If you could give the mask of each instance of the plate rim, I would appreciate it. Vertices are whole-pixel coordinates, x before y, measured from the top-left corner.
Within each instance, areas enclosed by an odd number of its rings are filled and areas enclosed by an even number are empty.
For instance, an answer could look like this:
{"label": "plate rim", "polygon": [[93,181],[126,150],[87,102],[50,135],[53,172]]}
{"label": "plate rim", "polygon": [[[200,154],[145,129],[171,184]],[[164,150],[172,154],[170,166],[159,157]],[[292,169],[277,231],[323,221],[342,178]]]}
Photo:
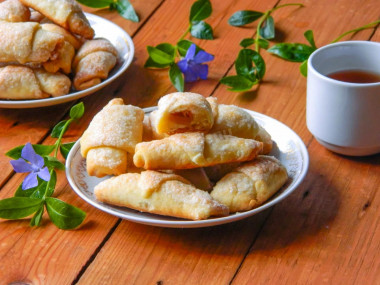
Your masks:
{"label": "plate rim", "polygon": [[0,108],[17,109],[22,109],[44,107],[56,105],[64,103],[78,99],[92,94],[101,89],[115,80],[126,71],[126,70],[131,64],[133,60],[135,51],[133,40],[129,34],[119,26],[109,20],[94,14],[90,13],[85,13],[86,16],[90,21],[92,17],[98,21],[106,22],[114,28],[117,32],[124,40],[129,49],[128,59],[125,61],[117,72],[100,83],[87,89],[79,91],[69,94],[56,97],[42,98],[44,99],[16,100],[15,101],[9,100],[0,100]]}
{"label": "plate rim", "polygon": [[[243,110],[248,111],[252,116],[267,120],[272,120],[276,123],[280,124],[282,128],[285,128],[293,134],[293,136],[299,141],[294,141],[300,150],[302,158],[302,167],[297,179],[292,186],[282,193],[268,202],[254,209],[248,211],[236,213],[228,216],[195,221],[191,220],[168,221],[166,220],[152,220],[146,217],[132,217],[127,214],[122,214],[106,207],[102,203],[87,197],[76,185],[70,172],[72,161],[79,150],[80,146],[80,137],[70,151],[67,157],[66,164],[66,176],[70,186],[79,197],[97,209],[112,215],[129,221],[147,225],[172,228],[197,228],[215,226],[232,222],[247,218],[265,210],[273,206],[283,200],[296,190],[306,176],[309,166],[309,156],[307,148],[302,140],[295,131],[283,123],[269,116],[248,109],[242,108]],[[143,109],[146,114],[158,108],[156,107],[149,107]]]}

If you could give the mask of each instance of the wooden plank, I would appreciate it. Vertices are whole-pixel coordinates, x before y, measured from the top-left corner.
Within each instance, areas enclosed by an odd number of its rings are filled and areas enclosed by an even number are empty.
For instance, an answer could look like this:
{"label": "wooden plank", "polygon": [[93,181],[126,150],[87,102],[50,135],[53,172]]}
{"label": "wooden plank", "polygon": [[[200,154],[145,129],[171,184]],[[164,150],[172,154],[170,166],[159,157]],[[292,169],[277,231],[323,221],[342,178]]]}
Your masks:
{"label": "wooden plank", "polygon": [[[112,229],[117,222],[117,218],[98,211],[75,195],[65,179],[64,172],[59,172],[55,196],[86,211],[88,215],[84,224],[81,228],[74,231],[63,231],[56,228],[47,218],[46,213],[43,219],[43,225],[39,228],[29,228],[29,219],[17,221],[0,221],[0,280],[6,284],[22,282],[37,284],[67,284],[72,282],[89,259]],[[54,107],[24,110],[0,110],[0,119],[3,127],[0,131],[1,147],[8,149],[17,145],[26,143],[27,141],[38,142],[46,135],[49,130],[66,112],[72,103]],[[140,23],[130,27],[130,33],[134,33],[161,3],[161,1],[149,1],[150,4],[146,6],[141,2],[135,5],[142,19]],[[22,175],[16,175],[0,190],[0,199],[12,196],[15,190],[22,180]],[[80,136],[94,113],[87,117],[87,123],[82,123],[73,127],[65,136],[65,140],[72,141]],[[117,82],[110,86],[107,90],[116,90]],[[42,143],[47,144],[53,143],[53,139],[49,138]],[[6,166],[10,160],[2,158],[1,162]],[[108,15],[115,17],[114,12],[109,12]],[[3,142],[7,143],[5,148]],[[9,167],[3,169],[8,171]]]}
{"label": "wooden plank", "polygon": [[[275,207],[258,238],[244,262],[233,284],[249,284],[253,279],[259,284],[263,283],[274,284],[282,283],[291,284],[377,284],[380,265],[379,242],[380,234],[378,209],[379,211],[380,156],[364,158],[352,158],[336,155],[323,148],[314,140],[309,149],[312,154],[309,174],[301,187],[287,199]],[[264,267],[271,270],[262,270]]]}
{"label": "wooden plank", "polygon": [[[309,148],[311,156],[311,163],[307,179],[297,191],[286,200],[275,207],[232,284],[250,284],[253,279],[256,283],[317,284],[324,282],[330,284],[376,284],[379,273],[379,263],[378,244],[379,238],[378,217],[379,199],[376,195],[379,191],[379,155],[366,158],[350,158],[334,154],[326,150],[313,140]],[[302,33],[294,33],[300,23],[304,23],[303,30],[314,28],[317,44],[326,44],[334,37],[345,31],[365,24],[376,19],[380,11],[378,5],[370,1],[351,2],[350,9],[345,9],[345,13],[339,13],[346,1],[329,2],[319,1],[308,4],[296,18],[290,17],[280,21],[279,26],[280,30],[289,31],[288,41],[302,41]],[[306,82],[300,82],[298,71],[290,66],[286,69],[282,63],[276,62],[276,69],[281,64],[280,70],[286,70],[281,80],[283,84],[291,80],[297,80],[291,95],[282,94],[288,101],[280,113],[280,103],[274,103],[275,107],[269,108],[269,112],[295,129],[306,142],[311,140],[311,134],[306,130],[304,113],[305,103],[304,98]],[[278,95],[276,87],[266,93],[260,89],[259,97]],[[368,39],[373,31],[369,30],[356,35],[354,39]],[[339,15],[339,17],[327,17],[323,12],[328,5],[331,15]],[[334,26],[334,35],[330,31],[329,26]],[[312,17],[319,14],[323,19]],[[263,107],[262,103],[256,106]]]}
{"label": "wooden plank", "polygon": [[251,241],[252,237],[263,222],[264,215],[260,214],[254,217],[238,222],[226,225],[208,228],[194,229],[168,229],[142,225],[123,221],[78,282],[80,284],[112,284],[116,283],[135,284],[227,284],[234,274]]}
{"label": "wooden plank", "polygon": [[[219,102],[227,104],[233,104],[265,114],[279,120],[294,129],[307,144],[311,140],[311,135],[308,131],[305,124],[306,88],[306,79],[299,72],[299,63],[288,62],[262,51],[263,56],[267,65],[267,71],[263,82],[257,91],[238,93],[228,91],[226,86],[220,85],[212,96],[217,97]],[[350,1],[350,9],[345,9],[345,1],[338,1],[334,4],[323,1],[313,1],[300,8],[288,7],[277,10],[273,14],[276,24],[276,32],[282,42],[294,42],[307,43],[303,35],[307,29],[313,29],[317,47],[325,45],[344,32],[376,20],[379,9],[373,1]],[[366,30],[355,35],[352,39],[368,39],[374,30]],[[291,1],[281,1],[278,5],[294,2]],[[236,74],[233,67],[228,75]],[[236,58],[237,52],[230,56]],[[331,15],[340,15],[339,19]],[[334,26],[333,33],[330,26]],[[329,6],[328,13],[321,11],[326,11]],[[343,14],[342,9],[346,10]]]}

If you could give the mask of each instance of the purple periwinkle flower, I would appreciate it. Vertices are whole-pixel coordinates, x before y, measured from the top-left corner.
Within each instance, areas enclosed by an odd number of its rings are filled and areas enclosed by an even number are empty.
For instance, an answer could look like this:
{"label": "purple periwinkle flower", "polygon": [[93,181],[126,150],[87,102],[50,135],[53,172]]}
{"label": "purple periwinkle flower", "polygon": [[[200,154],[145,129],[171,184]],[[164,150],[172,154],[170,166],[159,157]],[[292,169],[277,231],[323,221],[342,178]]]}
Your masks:
{"label": "purple periwinkle flower", "polygon": [[44,159],[39,155],[35,152],[31,144],[27,143],[24,147],[21,152],[21,158],[14,160],[10,161],[11,165],[12,165],[15,172],[20,173],[25,173],[30,172],[23,181],[22,186],[22,190],[26,190],[37,186],[38,184],[37,176],[46,181],[50,181],[50,174],[48,168],[45,166],[44,168]]}
{"label": "purple periwinkle flower", "polygon": [[184,58],[177,63],[180,70],[184,75],[185,79],[185,82],[194,82],[199,78],[204,80],[207,79],[208,71],[208,65],[203,63],[214,60],[214,56],[202,50],[201,50],[196,53],[196,45],[192,44],[187,51],[185,58]]}

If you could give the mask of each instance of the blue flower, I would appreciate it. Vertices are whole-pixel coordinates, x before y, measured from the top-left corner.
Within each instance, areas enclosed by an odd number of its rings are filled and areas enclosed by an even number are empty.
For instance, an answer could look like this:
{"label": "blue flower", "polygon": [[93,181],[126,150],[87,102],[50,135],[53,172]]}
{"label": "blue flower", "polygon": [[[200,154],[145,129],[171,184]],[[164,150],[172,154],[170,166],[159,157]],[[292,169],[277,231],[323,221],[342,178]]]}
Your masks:
{"label": "blue flower", "polygon": [[196,53],[196,45],[192,44],[187,51],[185,58],[184,58],[177,63],[179,68],[184,75],[185,79],[185,82],[195,82],[198,78],[203,79],[207,79],[208,71],[208,65],[202,63],[210,61],[214,59],[214,56],[202,50],[201,50]]}
{"label": "blue flower", "polygon": [[22,184],[22,190],[26,190],[37,186],[38,184],[37,176],[46,181],[50,181],[50,174],[48,168],[45,166],[44,168],[44,159],[40,155],[36,154],[31,144],[27,143],[24,147],[21,152],[21,158],[14,160],[10,161],[11,165],[12,165],[15,172],[20,173],[25,173],[30,172],[24,180]]}

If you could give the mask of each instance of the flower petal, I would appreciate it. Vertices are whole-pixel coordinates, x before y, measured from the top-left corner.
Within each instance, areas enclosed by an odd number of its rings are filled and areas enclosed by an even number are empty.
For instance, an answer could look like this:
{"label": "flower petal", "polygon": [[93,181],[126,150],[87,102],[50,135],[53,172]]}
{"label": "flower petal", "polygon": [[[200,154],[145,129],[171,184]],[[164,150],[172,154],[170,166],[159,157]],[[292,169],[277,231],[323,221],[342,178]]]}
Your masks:
{"label": "flower petal", "polygon": [[195,56],[194,58],[194,62],[199,64],[202,63],[206,62],[211,61],[214,59],[214,56],[204,51],[200,50]]}
{"label": "flower petal", "polygon": [[196,64],[198,65],[194,65],[194,68],[193,66],[192,70],[197,76],[198,77],[203,80],[207,79],[208,73],[208,65],[204,64]]}
{"label": "flower petal", "polygon": [[194,44],[192,44],[188,49],[186,54],[185,59],[190,60],[194,59],[196,49],[196,45]]}
{"label": "flower petal", "polygon": [[181,60],[177,63],[177,65],[182,73],[185,73],[188,69],[189,66],[187,60],[185,59]]}
{"label": "flower petal", "polygon": [[10,162],[13,167],[14,171],[18,173],[21,173],[32,172],[33,170],[32,166],[23,159],[21,158],[20,158],[16,160],[11,160]]}
{"label": "flower petal", "polygon": [[27,143],[22,150],[21,153],[22,158],[23,158],[29,161],[33,165],[39,167],[37,168],[42,168],[44,165],[44,160],[40,155],[36,154],[31,144],[29,143]]}
{"label": "flower petal", "polygon": [[39,170],[37,174],[42,180],[49,181],[50,179],[50,175],[49,171],[47,167],[42,168],[40,171]]}
{"label": "flower petal", "polygon": [[22,190],[26,190],[37,186],[38,185],[37,174],[32,172],[25,178],[22,184]]}
{"label": "flower petal", "polygon": [[196,73],[190,68],[184,73],[185,81],[186,82],[193,82],[197,80],[198,78]]}

